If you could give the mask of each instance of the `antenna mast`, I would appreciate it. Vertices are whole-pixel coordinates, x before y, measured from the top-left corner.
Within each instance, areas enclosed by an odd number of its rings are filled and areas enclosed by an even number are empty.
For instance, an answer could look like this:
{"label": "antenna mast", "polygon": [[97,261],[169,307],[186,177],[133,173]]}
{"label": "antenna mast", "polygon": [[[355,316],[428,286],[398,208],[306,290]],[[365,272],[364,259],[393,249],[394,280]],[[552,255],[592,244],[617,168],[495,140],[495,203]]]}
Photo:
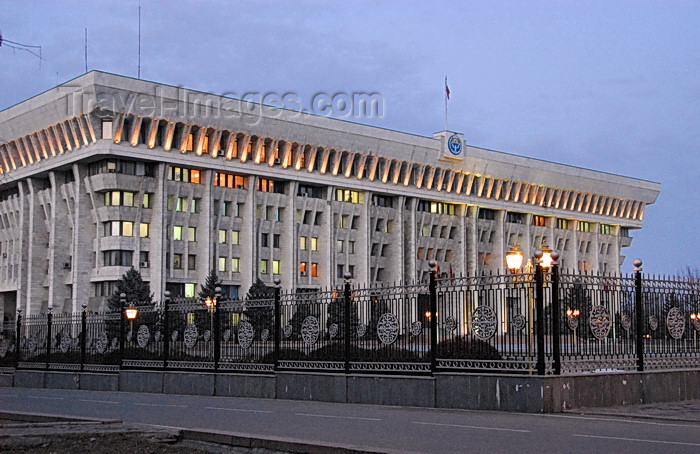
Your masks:
{"label": "antenna mast", "polygon": [[139,0],[138,9],[138,74],[137,78],[140,79],[141,65],[141,4],[140,0]]}

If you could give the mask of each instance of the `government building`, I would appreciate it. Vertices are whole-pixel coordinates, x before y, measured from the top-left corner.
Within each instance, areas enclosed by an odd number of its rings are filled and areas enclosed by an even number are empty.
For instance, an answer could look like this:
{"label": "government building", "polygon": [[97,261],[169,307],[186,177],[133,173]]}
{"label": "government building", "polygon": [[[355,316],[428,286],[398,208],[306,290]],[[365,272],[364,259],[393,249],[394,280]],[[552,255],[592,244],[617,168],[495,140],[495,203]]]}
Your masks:
{"label": "government building", "polygon": [[229,297],[243,297],[258,276],[269,285],[279,276],[284,290],[309,291],[341,285],[347,271],[358,284],[426,281],[431,260],[437,260],[442,276],[474,275],[505,271],[505,254],[516,244],[528,258],[544,243],[561,253],[561,267],[588,272],[619,272],[633,230],[641,228],[646,206],[656,201],[660,184],[468,146],[462,134],[444,131],[425,137],[202,93],[131,78],[93,71],[0,112],[0,307],[6,314],[22,308],[24,314],[78,311],[85,302],[90,310],[102,310],[118,279],[132,266],[139,270],[158,301],[166,289],[176,296],[195,296],[210,270],[216,270]]}

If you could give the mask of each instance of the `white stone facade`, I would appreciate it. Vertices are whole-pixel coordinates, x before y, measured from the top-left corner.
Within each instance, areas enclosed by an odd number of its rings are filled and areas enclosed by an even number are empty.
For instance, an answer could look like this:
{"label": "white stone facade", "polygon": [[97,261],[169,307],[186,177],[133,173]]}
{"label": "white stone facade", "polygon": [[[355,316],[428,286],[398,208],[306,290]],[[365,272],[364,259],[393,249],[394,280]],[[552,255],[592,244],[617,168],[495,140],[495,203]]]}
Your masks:
{"label": "white stone facade", "polygon": [[158,299],[163,291],[189,295],[197,290],[211,268],[217,269],[230,295],[243,295],[258,276],[269,285],[278,274],[284,288],[311,289],[338,286],[345,272],[351,272],[356,283],[426,280],[429,259],[437,259],[442,273],[456,275],[503,271],[505,253],[516,243],[528,258],[543,241],[561,253],[562,267],[590,271],[618,271],[624,258],[622,248],[630,244],[629,230],[641,228],[645,206],[655,201],[660,189],[658,183],[557,164],[463,145],[459,152],[448,153],[447,142],[462,136],[444,132],[424,137],[253,104],[94,71],[0,112],[0,293],[5,311],[23,308],[26,314],[42,312],[50,305],[56,310],[75,311],[85,302],[98,310],[115,282],[131,265],[139,269]]}

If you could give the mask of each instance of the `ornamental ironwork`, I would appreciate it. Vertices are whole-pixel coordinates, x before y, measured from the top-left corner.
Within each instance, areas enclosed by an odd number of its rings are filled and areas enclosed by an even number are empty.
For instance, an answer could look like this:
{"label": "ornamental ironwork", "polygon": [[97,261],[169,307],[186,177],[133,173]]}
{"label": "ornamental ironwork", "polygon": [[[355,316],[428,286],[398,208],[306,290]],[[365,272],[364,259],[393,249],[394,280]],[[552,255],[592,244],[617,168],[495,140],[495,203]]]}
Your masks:
{"label": "ornamental ironwork", "polygon": [[109,343],[106,333],[103,331],[98,334],[98,335],[95,342],[96,350],[101,354],[105,353],[108,347]]}
{"label": "ornamental ironwork", "polygon": [[141,325],[137,332],[137,343],[139,347],[144,348],[148,345],[150,338],[150,331],[147,325]]}
{"label": "ornamental ironwork", "polygon": [[35,353],[37,349],[38,345],[38,343],[36,335],[33,335],[29,338],[28,343],[28,348],[31,353]]}
{"label": "ornamental ironwork", "polygon": [[86,343],[86,348],[91,348],[93,344],[94,340],[91,338],[87,338]]}
{"label": "ornamental ironwork", "polygon": [[579,317],[577,316],[567,316],[567,324],[568,328],[572,331],[574,331],[578,328],[579,324]]}
{"label": "ornamental ironwork", "polygon": [[366,334],[367,329],[367,325],[363,323],[360,323],[357,327],[357,335],[360,339],[361,338]]}
{"label": "ornamental ironwork", "polygon": [[513,328],[518,331],[522,331],[525,328],[526,324],[526,318],[521,314],[516,314],[512,319],[511,323],[512,323]]}
{"label": "ornamental ironwork", "polygon": [[160,330],[157,330],[154,334],[154,340],[157,342],[161,340],[162,336],[162,334]]}
{"label": "ornamental ironwork", "polygon": [[611,327],[610,315],[607,309],[601,305],[597,305],[592,308],[589,318],[589,324],[591,331],[595,338],[599,339],[603,339],[607,337],[610,331]]}
{"label": "ornamental ironwork", "polygon": [[410,331],[413,336],[418,336],[422,333],[423,329],[422,322],[420,321],[416,321],[412,323],[410,327]]}
{"label": "ornamental ironwork", "polygon": [[131,342],[133,337],[133,333],[131,330],[127,332],[126,339],[127,342]]}
{"label": "ornamental ironwork", "polygon": [[61,336],[60,345],[60,350],[62,353],[66,353],[69,351],[71,344],[71,339],[69,335],[63,335]]}
{"label": "ornamental ironwork", "polygon": [[241,321],[238,325],[238,342],[241,348],[246,349],[250,347],[253,341],[254,337],[254,329],[251,323],[247,321]]}
{"label": "ornamental ironwork", "polygon": [[6,339],[0,339],[0,358],[4,358],[6,356],[8,349],[8,344]]}
{"label": "ornamental ironwork", "polygon": [[692,322],[693,326],[696,331],[700,331],[700,318],[696,318],[692,320]]}
{"label": "ornamental ironwork", "polygon": [[497,325],[498,321],[496,312],[489,306],[483,305],[477,307],[474,311],[471,318],[472,329],[476,337],[481,340],[487,340],[493,337],[497,330]]}
{"label": "ornamental ironwork", "polygon": [[385,313],[381,315],[377,324],[377,334],[380,341],[384,344],[388,345],[394,343],[398,336],[398,319],[393,313]]}
{"label": "ornamental ironwork", "polygon": [[621,324],[622,328],[626,331],[629,331],[631,327],[632,323],[631,317],[629,315],[625,314],[621,316]]}
{"label": "ornamental ironwork", "polygon": [[184,338],[184,343],[186,347],[191,349],[196,345],[198,338],[198,330],[195,324],[188,324],[185,329],[183,334]]}
{"label": "ornamental ironwork", "polygon": [[206,342],[210,341],[211,337],[211,331],[209,330],[205,330],[205,331],[203,334],[203,338],[205,342]]}
{"label": "ornamental ironwork", "polygon": [[457,326],[457,322],[453,315],[447,316],[443,326],[449,331],[455,332],[454,331],[456,330]]}
{"label": "ornamental ironwork", "polygon": [[285,338],[289,338],[292,334],[293,332],[293,328],[290,324],[286,324],[283,329],[283,333]]}
{"label": "ornamental ironwork", "polygon": [[330,325],[328,329],[329,335],[331,338],[335,338],[338,334],[339,328],[338,324],[334,323]]}
{"label": "ornamental ironwork", "polygon": [[316,343],[318,339],[319,335],[319,323],[317,318],[313,316],[307,316],[302,323],[301,330],[302,338],[304,342],[308,345],[312,345]]}
{"label": "ornamental ironwork", "polygon": [[648,319],[649,328],[653,331],[656,331],[658,327],[659,321],[658,322],[658,317],[654,315],[650,315]]}
{"label": "ornamental ironwork", "polygon": [[261,331],[261,339],[264,343],[265,342],[269,339],[270,334],[270,330],[266,328]]}
{"label": "ornamental ironwork", "polygon": [[174,330],[171,334],[171,339],[173,342],[178,340],[179,334],[178,330]]}
{"label": "ornamental ironwork", "polygon": [[111,348],[114,349],[116,349],[119,343],[119,341],[117,337],[115,336],[116,337],[112,338],[111,344]]}
{"label": "ornamental ironwork", "polygon": [[683,313],[681,309],[677,307],[672,307],[669,311],[666,318],[666,324],[669,334],[672,338],[677,340],[681,338],[685,329],[685,318]]}
{"label": "ornamental ironwork", "polygon": [[231,338],[231,331],[230,329],[226,329],[223,334],[223,340],[225,341],[229,341]]}

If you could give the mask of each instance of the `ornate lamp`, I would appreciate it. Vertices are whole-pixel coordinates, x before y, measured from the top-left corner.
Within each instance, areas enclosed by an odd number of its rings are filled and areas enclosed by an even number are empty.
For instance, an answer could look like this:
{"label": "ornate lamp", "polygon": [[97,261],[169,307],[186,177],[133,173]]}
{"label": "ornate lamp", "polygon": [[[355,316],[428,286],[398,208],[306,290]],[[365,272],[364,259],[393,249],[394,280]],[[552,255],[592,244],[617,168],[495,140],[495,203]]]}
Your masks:
{"label": "ornate lamp", "polygon": [[522,265],[523,259],[523,254],[517,246],[513,246],[506,254],[506,263],[507,267],[511,273],[515,274],[519,271]]}

